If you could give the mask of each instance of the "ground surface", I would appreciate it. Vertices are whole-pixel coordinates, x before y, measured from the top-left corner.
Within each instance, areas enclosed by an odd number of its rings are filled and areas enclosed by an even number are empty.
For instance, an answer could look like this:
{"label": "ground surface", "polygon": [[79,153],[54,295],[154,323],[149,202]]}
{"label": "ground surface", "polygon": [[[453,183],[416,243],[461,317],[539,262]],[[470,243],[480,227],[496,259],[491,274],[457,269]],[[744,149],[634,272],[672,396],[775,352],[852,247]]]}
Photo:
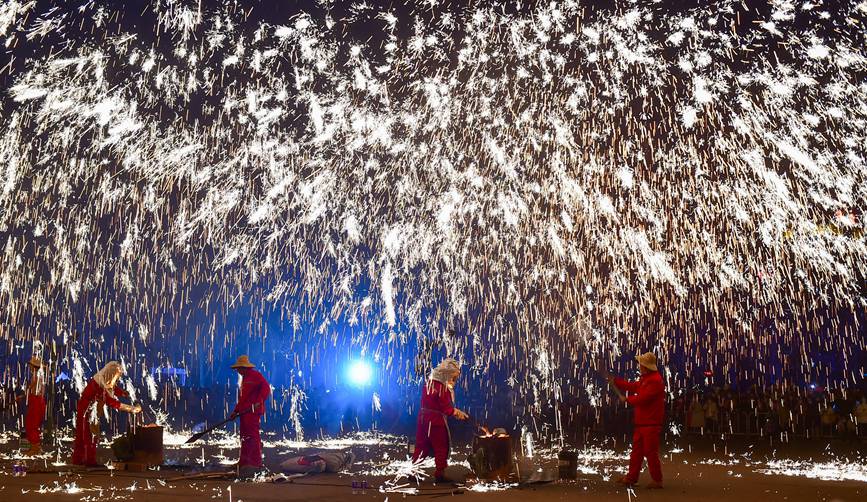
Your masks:
{"label": "ground surface", "polygon": [[[29,472],[26,477],[11,477],[13,463],[17,463],[12,441],[4,445],[0,475],[0,500],[62,500],[77,501],[120,500],[141,501],[220,500],[238,502],[297,500],[341,501],[350,500],[426,500],[454,496],[461,500],[518,501],[522,502],[567,500],[668,501],[859,501],[867,499],[867,464],[860,455],[862,445],[850,445],[844,460],[816,444],[808,448],[793,446],[757,446],[743,442],[724,445],[707,441],[691,441],[682,452],[680,447],[667,447],[663,465],[666,478],[666,489],[650,490],[643,487],[648,480],[646,473],[642,475],[641,484],[631,492],[613,483],[625,464],[624,452],[603,448],[587,448],[580,452],[578,481],[519,487],[468,483],[465,490],[457,491],[452,487],[423,482],[408,486],[417,490],[416,494],[385,492],[382,487],[393,486],[398,473],[407,464],[396,461],[406,456],[405,439],[387,436],[358,435],[344,440],[300,442],[272,440],[266,442],[266,463],[275,468],[281,458],[312,450],[350,448],[359,455],[358,461],[349,472],[317,475],[282,484],[228,480],[203,480],[167,481],[172,478],[200,471],[224,470],[236,453],[231,436],[189,449],[167,445],[167,463],[178,464],[173,468],[143,473],[74,471],[55,455],[28,461]],[[536,468],[551,469],[556,467],[552,451],[537,451],[533,461]],[[364,493],[353,494],[352,480],[366,480],[371,488]],[[101,457],[108,459],[111,453],[105,449]],[[176,443],[178,438],[167,438],[167,443]]]}

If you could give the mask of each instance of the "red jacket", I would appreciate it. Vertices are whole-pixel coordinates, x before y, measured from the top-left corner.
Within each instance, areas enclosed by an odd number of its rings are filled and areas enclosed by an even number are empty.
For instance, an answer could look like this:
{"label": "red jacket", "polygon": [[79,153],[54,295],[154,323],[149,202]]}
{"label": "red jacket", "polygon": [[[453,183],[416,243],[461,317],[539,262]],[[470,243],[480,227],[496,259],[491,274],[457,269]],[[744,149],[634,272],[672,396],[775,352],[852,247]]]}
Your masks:
{"label": "red jacket", "polygon": [[265,411],[264,402],[270,394],[270,385],[261,373],[251,367],[242,373],[242,380],[239,399],[234,411],[235,413],[252,412],[259,415],[263,415]]}
{"label": "red jacket", "polygon": [[638,382],[629,382],[619,378],[615,378],[614,383],[620,389],[631,394],[627,398],[627,403],[634,408],[634,425],[639,426],[662,426],[665,418],[665,385],[659,372],[655,371],[641,376]]}
{"label": "red jacket", "polygon": [[445,426],[447,417],[454,415],[454,405],[451,393],[446,385],[436,380],[429,380],[422,388],[421,408],[419,412],[419,421],[436,426]]}
{"label": "red jacket", "polygon": [[[115,409],[120,409],[121,402],[111,397],[95,380],[91,379],[85,387],[77,404],[77,412],[83,415],[94,401],[107,405]],[[116,386],[113,390],[115,397],[126,397],[129,395],[122,389]]]}

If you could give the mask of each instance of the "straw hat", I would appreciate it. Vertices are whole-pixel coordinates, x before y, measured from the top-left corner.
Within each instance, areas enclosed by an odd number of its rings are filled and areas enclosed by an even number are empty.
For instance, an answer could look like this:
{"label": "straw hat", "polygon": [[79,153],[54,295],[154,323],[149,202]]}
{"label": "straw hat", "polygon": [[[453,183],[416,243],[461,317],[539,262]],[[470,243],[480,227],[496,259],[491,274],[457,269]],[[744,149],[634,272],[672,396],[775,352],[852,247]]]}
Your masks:
{"label": "straw hat", "polygon": [[657,371],[657,357],[652,353],[648,352],[637,356],[636,359],[640,365],[648,369],[653,371]]}
{"label": "straw hat", "polygon": [[237,368],[251,368],[256,367],[250,361],[248,355],[242,355],[237,358],[235,363],[230,367],[234,369]]}
{"label": "straw hat", "polygon": [[40,358],[34,356],[28,361],[28,365],[35,368],[40,368],[44,367],[44,365],[41,360]]}

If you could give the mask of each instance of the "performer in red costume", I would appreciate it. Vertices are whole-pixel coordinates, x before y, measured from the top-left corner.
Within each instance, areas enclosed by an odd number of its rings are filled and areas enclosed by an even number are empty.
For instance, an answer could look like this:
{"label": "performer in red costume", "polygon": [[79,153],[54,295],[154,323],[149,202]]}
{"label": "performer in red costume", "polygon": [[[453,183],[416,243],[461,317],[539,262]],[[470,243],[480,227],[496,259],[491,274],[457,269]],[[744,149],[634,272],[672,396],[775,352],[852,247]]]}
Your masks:
{"label": "performer in red costume", "polygon": [[447,358],[441,362],[439,366],[434,368],[422,391],[421,404],[418,417],[415,448],[412,459],[416,462],[423,458],[433,455],[435,462],[435,480],[445,482],[444,471],[447,466],[450,446],[450,435],[447,419],[451,415],[460,420],[466,420],[469,415],[454,407],[454,385],[460,374],[460,364],[452,358]]}
{"label": "performer in red costume", "polygon": [[250,466],[255,467],[262,467],[262,446],[260,432],[260,422],[265,410],[265,401],[271,393],[270,385],[261,373],[257,371],[246,355],[241,355],[231,367],[237,371],[242,377],[239,400],[232,414],[232,418],[240,417],[241,452],[238,467]]}
{"label": "performer in red costume", "polygon": [[620,396],[621,400],[634,408],[634,426],[633,441],[628,474],[618,479],[619,483],[629,486],[636,484],[642,468],[643,461],[646,457],[652,481],[647,488],[662,488],[662,473],[659,455],[660,436],[663,426],[665,411],[665,386],[657,367],[657,361],[655,355],[649,352],[636,357],[640,367],[641,378],[636,382],[630,382],[606,374],[607,379],[620,389],[630,394],[628,397]]}
{"label": "performer in red costume", "polygon": [[42,426],[45,416],[46,409],[45,392],[45,382],[47,375],[47,369],[39,358],[34,355],[28,363],[31,370],[31,381],[28,387],[27,396],[27,409],[25,417],[25,429],[26,437],[31,446],[29,450],[24,453],[26,455],[37,455],[42,452],[41,445],[41,438]]}
{"label": "performer in red costume", "polygon": [[123,372],[121,365],[115,361],[110,361],[90,380],[82,393],[77,405],[72,463],[76,465],[94,466],[98,465],[96,453],[100,430],[99,415],[104,412],[104,406],[135,414],[141,411],[141,406],[121,403],[117,397],[125,397],[129,394],[116,385]]}

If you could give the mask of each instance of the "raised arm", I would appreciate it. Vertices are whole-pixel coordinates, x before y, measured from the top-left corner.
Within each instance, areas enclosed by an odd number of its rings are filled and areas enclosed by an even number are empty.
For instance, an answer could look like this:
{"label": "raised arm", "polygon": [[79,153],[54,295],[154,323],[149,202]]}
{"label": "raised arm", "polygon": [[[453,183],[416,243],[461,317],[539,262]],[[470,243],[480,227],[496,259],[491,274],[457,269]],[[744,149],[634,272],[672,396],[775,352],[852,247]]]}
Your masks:
{"label": "raised arm", "polygon": [[622,391],[635,393],[639,391],[640,386],[640,382],[630,382],[616,376],[613,380],[614,385],[618,387]]}

